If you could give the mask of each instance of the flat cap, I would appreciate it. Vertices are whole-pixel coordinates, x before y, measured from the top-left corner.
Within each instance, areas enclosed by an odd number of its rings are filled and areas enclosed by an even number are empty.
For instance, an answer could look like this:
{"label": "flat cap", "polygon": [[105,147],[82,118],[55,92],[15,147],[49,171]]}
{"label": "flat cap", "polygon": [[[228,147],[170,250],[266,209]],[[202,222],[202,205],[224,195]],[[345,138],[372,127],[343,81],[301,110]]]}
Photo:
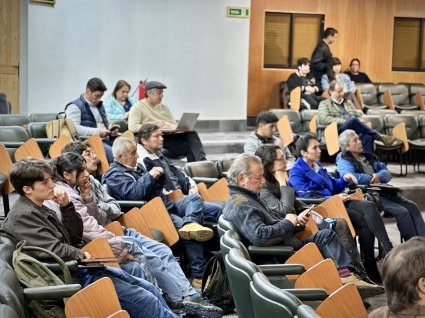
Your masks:
{"label": "flat cap", "polygon": [[164,89],[168,88],[162,83],[157,81],[147,81],[145,85],[145,90],[148,91],[152,89]]}

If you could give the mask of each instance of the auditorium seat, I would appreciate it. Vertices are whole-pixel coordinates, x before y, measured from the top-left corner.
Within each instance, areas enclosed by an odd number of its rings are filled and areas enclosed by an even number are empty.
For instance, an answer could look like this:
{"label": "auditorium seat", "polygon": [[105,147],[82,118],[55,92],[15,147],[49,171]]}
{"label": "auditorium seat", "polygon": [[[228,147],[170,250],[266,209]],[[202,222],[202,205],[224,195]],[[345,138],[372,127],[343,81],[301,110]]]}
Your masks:
{"label": "auditorium seat", "polygon": [[1,114],[0,117],[0,126],[23,126],[27,125],[30,121],[30,119],[29,117],[25,115],[9,114]]}
{"label": "auditorium seat", "polygon": [[31,122],[46,122],[57,119],[57,113],[31,113],[29,116]]}
{"label": "auditorium seat", "polygon": [[364,112],[367,112],[372,109],[384,109],[388,107],[384,104],[379,102],[378,95],[378,91],[376,85],[375,85],[371,83],[356,83],[356,85],[357,89],[361,91],[360,92],[364,107],[365,107]]}
{"label": "auditorium seat", "polygon": [[409,96],[409,87],[405,84],[401,84],[383,83],[378,85],[379,102],[385,104],[389,109],[404,110],[411,110],[418,109],[418,106],[411,104]]}

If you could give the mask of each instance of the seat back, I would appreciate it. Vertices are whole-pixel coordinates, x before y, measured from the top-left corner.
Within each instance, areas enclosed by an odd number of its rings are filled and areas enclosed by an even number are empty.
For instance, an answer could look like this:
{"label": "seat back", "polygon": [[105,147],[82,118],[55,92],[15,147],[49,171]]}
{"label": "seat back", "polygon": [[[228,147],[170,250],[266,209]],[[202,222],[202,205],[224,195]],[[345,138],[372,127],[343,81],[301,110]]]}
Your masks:
{"label": "seat back", "polygon": [[224,159],[217,161],[217,165],[219,173],[221,177],[226,178],[227,176],[227,172],[230,168],[235,159],[233,158],[229,159]]}
{"label": "seat back", "polygon": [[164,243],[168,246],[172,246],[179,240],[179,236],[176,230],[168,212],[161,198],[157,197],[148,202],[140,208],[143,218],[150,229],[155,229],[161,231],[164,235]]}
{"label": "seat back", "polygon": [[370,83],[356,83],[356,86],[359,91],[364,105],[374,105],[379,104],[378,96],[378,92],[377,88],[374,84]]}
{"label": "seat back", "polygon": [[94,151],[95,152],[100,164],[98,164],[98,170],[99,175],[101,175],[107,171],[109,170],[109,165],[104,147],[101,139],[99,135],[91,135],[87,140],[88,143],[90,143],[92,151]]}
{"label": "seat back", "polygon": [[368,123],[370,123],[370,127],[380,133],[385,133],[385,129],[383,118],[379,116],[375,115],[371,115],[367,114],[369,115],[363,115],[361,118],[362,121],[367,124]]}
{"label": "seat back", "polygon": [[113,120],[109,123],[112,125],[119,125],[119,129],[118,129],[120,133],[123,133],[127,131],[128,129],[128,124],[126,120]]}
{"label": "seat back", "polygon": [[256,317],[286,317],[291,318],[295,316],[298,308],[302,303],[296,296],[271,284],[268,278],[262,273],[254,273],[252,282],[250,284],[250,294],[254,312]]}
{"label": "seat back", "polygon": [[6,94],[0,92],[0,114],[10,114],[11,110],[11,105],[7,98]]}
{"label": "seat back", "polygon": [[24,142],[28,140],[29,138],[28,134],[25,128],[24,128],[20,126],[0,126],[0,142]]}
{"label": "seat back", "polygon": [[418,121],[420,129],[420,136],[421,138],[425,138],[425,114],[421,114],[420,116],[419,114]]}
{"label": "seat back", "polygon": [[34,138],[31,138],[18,148],[15,153],[15,161],[19,161],[23,159],[25,157],[32,157],[40,160],[44,160],[44,156],[38,144]]}
{"label": "seat back", "polygon": [[386,104],[390,109],[392,105],[389,105],[387,100],[385,100],[385,92],[388,91],[390,93],[393,105],[405,105],[410,103],[409,96],[409,92],[408,88],[406,84],[399,84],[386,83],[382,84],[378,84],[378,91],[381,95],[380,94],[379,99],[380,103]]}
{"label": "seat back", "polygon": [[392,109],[368,109],[367,114],[370,115],[378,116],[382,118],[383,121],[385,117],[388,114],[398,114],[398,112],[396,110]]}
{"label": "seat back", "polygon": [[49,149],[49,156],[52,160],[53,159],[60,156],[61,154],[61,152],[65,145],[69,144],[71,141],[69,137],[65,135],[62,135],[53,143]]}
{"label": "seat back", "polygon": [[300,112],[300,114],[303,127],[303,131],[305,131],[316,132],[316,129],[314,129],[314,131],[311,130],[311,125],[316,125],[316,120],[318,112],[318,110],[311,110],[305,109]]}
{"label": "seat back", "polygon": [[30,122],[30,118],[29,117],[25,115],[9,114],[1,114],[0,117],[0,126],[25,126]]}
{"label": "seat back", "polygon": [[29,122],[26,128],[29,136],[31,138],[49,138],[47,137],[46,128],[47,122]]}
{"label": "seat back", "polygon": [[[13,164],[8,152],[5,146],[1,144],[0,145],[0,159],[1,157],[0,164],[0,172],[8,178],[9,178],[9,174]],[[10,181],[8,180],[5,185],[4,188],[5,193],[8,194],[15,190],[14,189],[14,188]]]}
{"label": "seat back", "polygon": [[304,305],[300,305],[297,310],[297,317],[300,318],[320,318],[320,317],[312,307],[302,304]]}
{"label": "seat back", "polygon": [[188,176],[192,177],[193,178],[197,177],[204,178],[219,178],[219,173],[217,168],[214,162],[210,161],[200,161],[196,162],[190,162],[185,164],[184,169]]}
{"label": "seat back", "polygon": [[295,288],[322,288],[329,294],[330,294],[342,286],[342,282],[340,278],[334,262],[330,259],[325,259],[310,268],[305,272],[298,277],[295,283]]}
{"label": "seat back", "polygon": [[92,283],[69,298],[65,306],[65,311],[66,317],[107,317],[121,310],[121,306],[111,278],[105,277]]}
{"label": "seat back", "polygon": [[387,132],[391,134],[394,127],[401,122],[405,123],[406,132],[408,140],[414,140],[420,138],[419,124],[417,119],[414,115],[408,114],[397,114],[395,115],[389,115],[385,116],[384,121],[385,125],[387,129]]}
{"label": "seat back", "polygon": [[152,233],[141,212],[137,207],[133,208],[129,211],[119,218],[118,222],[123,226],[127,228],[133,228],[140,233],[145,236],[149,238],[153,239],[153,237]]}
{"label": "seat back", "polygon": [[410,88],[410,92],[411,104],[414,104],[418,106],[420,110],[425,111],[425,85],[421,84],[411,84]]}
{"label": "seat back", "polygon": [[288,101],[287,90],[287,86],[285,81],[281,81],[279,84],[279,103],[281,108],[289,108],[287,107]]}
{"label": "seat back", "polygon": [[242,242],[242,240],[240,236],[237,232],[233,230],[229,230],[225,232],[223,236],[221,236],[220,243],[220,247],[221,253],[223,257],[229,253],[230,249],[234,248],[238,248],[247,260],[251,260],[250,256],[247,249],[246,248]]}
{"label": "seat back", "polygon": [[32,123],[33,122],[46,122],[57,119],[57,113],[31,113],[29,117]]}
{"label": "seat back", "polygon": [[244,258],[242,251],[233,247],[225,257],[225,263],[226,271],[237,312],[239,317],[250,318],[254,318],[255,316],[250,294],[250,284],[255,273],[260,271],[259,267],[250,261]]}
{"label": "seat back", "polygon": [[227,180],[224,178],[223,177],[209,187],[211,188],[202,187],[198,187],[200,193],[204,201],[211,202],[215,202],[219,201],[226,202],[229,197],[229,189]]}
{"label": "seat back", "polygon": [[330,295],[316,308],[316,312],[319,316],[329,318],[351,317],[362,318],[367,318],[368,314],[365,308],[362,300],[356,287],[352,284],[346,284],[334,292]]}
{"label": "seat back", "polygon": [[232,230],[237,231],[236,227],[229,221],[225,219],[223,215],[220,215],[219,219],[218,220],[218,231],[220,238],[224,233],[225,231]]}

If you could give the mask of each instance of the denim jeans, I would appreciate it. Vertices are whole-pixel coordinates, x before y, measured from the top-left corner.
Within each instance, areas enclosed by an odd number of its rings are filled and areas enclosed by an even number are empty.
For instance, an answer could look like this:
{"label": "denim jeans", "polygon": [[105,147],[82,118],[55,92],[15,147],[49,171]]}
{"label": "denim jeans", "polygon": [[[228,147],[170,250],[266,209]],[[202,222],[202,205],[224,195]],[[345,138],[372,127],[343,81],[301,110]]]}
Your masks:
{"label": "denim jeans", "polygon": [[374,141],[379,138],[379,133],[375,130],[370,128],[358,119],[357,117],[351,116],[338,128],[338,134],[342,133],[345,129],[352,129],[358,134],[363,146],[363,153],[374,153]]}
{"label": "denim jeans", "polygon": [[381,206],[384,211],[391,216],[396,218],[398,228],[404,241],[406,241],[415,236],[425,236],[425,223],[423,219],[420,211],[417,205],[413,202],[407,199],[399,194],[393,195],[383,195],[381,194],[379,198]]}
{"label": "denim jeans", "polygon": [[131,317],[136,317],[145,318],[150,317],[154,318],[159,317],[175,317],[165,302],[157,289],[150,283],[142,279],[135,277],[120,269],[111,267],[106,267],[102,269],[79,270],[79,274],[80,284],[84,287],[97,280],[104,277],[108,277],[112,280],[122,308],[128,312]]}
{"label": "denim jeans", "polygon": [[319,231],[312,235],[302,240],[303,246],[311,242],[315,243],[320,251],[324,258],[329,258],[333,260],[337,268],[348,267],[354,268],[349,255],[345,249],[342,246],[335,232],[329,229],[325,229]]}
{"label": "denim jeans", "polygon": [[[182,240],[182,241],[187,258],[189,267],[191,271],[193,277],[198,278],[202,278],[206,265],[206,261],[204,257],[204,250],[203,243],[198,241],[190,240]],[[179,216],[175,214],[169,214],[176,229],[180,229],[185,223],[183,219]]]}
{"label": "denim jeans", "polygon": [[112,144],[109,140],[103,140],[103,145],[106,155],[108,163],[111,164],[113,161]]}
{"label": "denim jeans", "polygon": [[184,297],[189,296],[198,296],[197,292],[191,285],[184,274],[180,266],[174,257],[171,250],[165,245],[142,235],[133,229],[129,228],[125,229],[125,235],[121,238],[127,243],[131,243],[130,252],[137,257],[137,254],[142,253],[145,258],[150,270],[154,275],[160,288],[172,298],[176,300],[180,300]]}

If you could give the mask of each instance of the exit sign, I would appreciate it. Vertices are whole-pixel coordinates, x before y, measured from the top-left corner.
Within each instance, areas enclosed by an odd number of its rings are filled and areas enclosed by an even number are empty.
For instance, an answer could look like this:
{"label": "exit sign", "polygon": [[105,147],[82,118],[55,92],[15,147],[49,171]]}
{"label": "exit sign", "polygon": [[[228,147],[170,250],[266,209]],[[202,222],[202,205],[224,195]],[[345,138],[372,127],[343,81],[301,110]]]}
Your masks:
{"label": "exit sign", "polygon": [[227,7],[227,15],[228,17],[239,18],[249,18],[250,16],[250,8],[242,7]]}

